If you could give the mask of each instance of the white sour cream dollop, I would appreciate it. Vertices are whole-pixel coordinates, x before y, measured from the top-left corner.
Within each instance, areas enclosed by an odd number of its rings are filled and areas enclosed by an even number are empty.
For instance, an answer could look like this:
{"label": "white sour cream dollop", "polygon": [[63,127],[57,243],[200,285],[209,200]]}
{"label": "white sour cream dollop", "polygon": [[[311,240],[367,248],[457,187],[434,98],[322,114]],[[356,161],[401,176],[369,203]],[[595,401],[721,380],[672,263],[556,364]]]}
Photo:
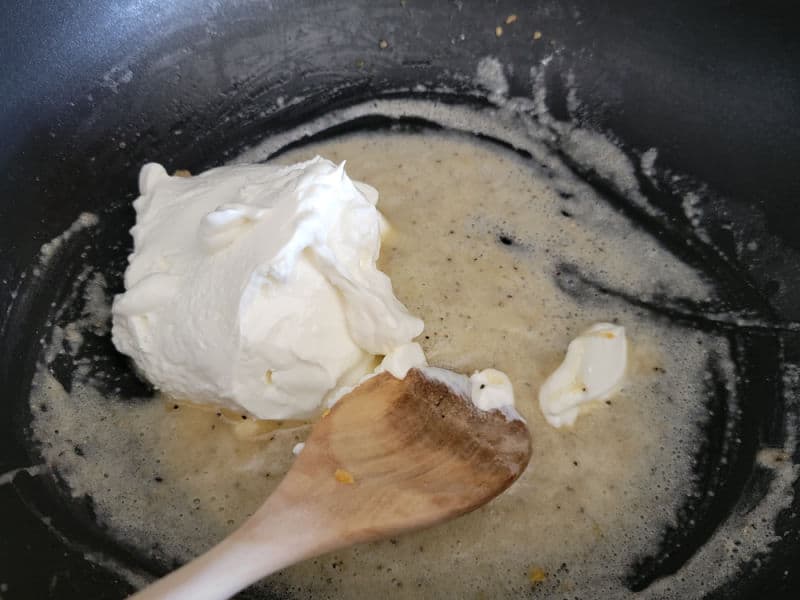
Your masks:
{"label": "white sour cream dollop", "polygon": [[246,165],[216,168],[193,177],[170,177],[160,164],[146,164],[139,176],[140,197],[134,202],[137,217],[132,232],[134,246],[125,275],[125,290],[113,303],[113,341],[120,351],[130,356],[152,385],[175,398],[225,406],[266,420],[309,417],[337,387],[352,383],[371,370],[376,355],[384,355],[413,340],[424,328],[421,320],[411,315],[394,295],[389,278],[375,267],[381,244],[382,217],[376,208],[377,190],[348,178],[343,166],[318,157],[292,166]]}
{"label": "white sour cream dollop", "polygon": [[624,376],[627,363],[627,343],[624,328],[608,323],[598,323],[587,329],[569,344],[565,358],[561,365],[551,374],[540,388],[539,397],[540,408],[548,423],[554,427],[574,424],[582,406],[593,401],[606,399],[616,391]]}

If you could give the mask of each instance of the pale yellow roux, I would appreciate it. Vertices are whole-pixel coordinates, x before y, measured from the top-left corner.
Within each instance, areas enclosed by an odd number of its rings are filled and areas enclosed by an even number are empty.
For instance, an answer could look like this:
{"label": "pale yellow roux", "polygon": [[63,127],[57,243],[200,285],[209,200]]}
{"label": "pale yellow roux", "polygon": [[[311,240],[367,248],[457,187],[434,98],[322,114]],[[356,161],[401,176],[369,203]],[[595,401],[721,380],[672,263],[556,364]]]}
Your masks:
{"label": "pale yellow roux", "polygon": [[[689,490],[690,456],[695,449],[695,424],[702,414],[702,385],[708,350],[726,351],[723,341],[654,321],[616,301],[577,302],[556,288],[553,277],[561,261],[571,262],[614,287],[652,292],[664,281],[681,283],[683,294],[701,297],[708,293],[700,278],[595,198],[564,200],[526,163],[512,154],[458,136],[379,134],[333,140],[280,158],[285,163],[318,154],[335,161],[347,159],[348,174],[380,190],[379,207],[393,227],[383,246],[380,267],[390,275],[398,298],[427,324],[420,340],[431,364],[466,372],[491,366],[507,372],[515,388],[518,411],[527,419],[534,439],[531,467],[509,491],[482,509],[441,527],[342,552],[293,567],[271,578],[269,584],[304,597],[362,598],[390,594],[396,598],[499,597],[529,593],[532,571],[539,590],[560,594],[625,594],[619,580],[639,553],[653,550],[657,535]],[[237,422],[236,416],[151,401],[134,406],[105,398],[79,381],[68,396],[48,374],[38,373],[33,398],[35,435],[44,442],[43,455],[64,475],[75,495],[92,494],[99,518],[118,536],[143,549],[158,544],[155,555],[189,558],[213,544],[251,513],[275,486],[293,461],[292,447],[307,436],[308,426],[274,429],[271,425]],[[570,338],[595,321],[615,319],[626,327],[631,343],[627,383],[616,397],[591,409],[573,429],[555,430],[545,424],[535,399],[541,381],[560,363]],[[79,443],[84,456],[58,453]],[[507,235],[516,243],[507,247],[497,236]],[[46,413],[35,409],[40,402],[49,405]]]}

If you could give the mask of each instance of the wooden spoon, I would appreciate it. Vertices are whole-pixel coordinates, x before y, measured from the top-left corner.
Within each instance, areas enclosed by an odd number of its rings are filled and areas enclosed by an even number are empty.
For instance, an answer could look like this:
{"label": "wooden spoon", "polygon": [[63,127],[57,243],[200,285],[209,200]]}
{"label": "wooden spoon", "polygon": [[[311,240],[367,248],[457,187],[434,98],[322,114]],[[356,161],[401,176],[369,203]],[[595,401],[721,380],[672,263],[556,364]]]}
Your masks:
{"label": "wooden spoon", "polygon": [[402,381],[385,372],[368,380],[340,400],[314,427],[303,449],[276,490],[241,527],[209,551],[133,597],[139,600],[160,598],[202,600],[227,598],[258,580],[291,564],[357,543],[376,540],[443,522],[478,508],[508,488],[525,469],[531,454],[530,434],[523,420],[511,420],[499,411],[483,412],[444,384],[426,377],[420,370],[412,369]]}

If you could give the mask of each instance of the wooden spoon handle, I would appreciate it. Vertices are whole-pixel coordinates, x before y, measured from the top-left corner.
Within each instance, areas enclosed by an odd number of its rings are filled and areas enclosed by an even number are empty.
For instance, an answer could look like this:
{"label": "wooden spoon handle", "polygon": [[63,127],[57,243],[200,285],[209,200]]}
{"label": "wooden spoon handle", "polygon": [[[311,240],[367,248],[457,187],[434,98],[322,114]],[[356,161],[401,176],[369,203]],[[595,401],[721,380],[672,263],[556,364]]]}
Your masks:
{"label": "wooden spoon handle", "polygon": [[230,536],[204,554],[134,595],[131,600],[218,600],[229,598],[256,581],[285,567],[325,551],[327,546],[318,529],[309,526],[307,517],[301,507],[288,505],[276,491],[258,511]]}
{"label": "wooden spoon handle", "polygon": [[175,600],[219,600],[228,598],[258,579],[285,566],[290,562],[285,559],[282,551],[276,548],[271,552],[262,547],[258,549],[258,561],[248,557],[248,548],[237,540],[228,539],[201,556],[131,597],[136,600],[170,599]]}

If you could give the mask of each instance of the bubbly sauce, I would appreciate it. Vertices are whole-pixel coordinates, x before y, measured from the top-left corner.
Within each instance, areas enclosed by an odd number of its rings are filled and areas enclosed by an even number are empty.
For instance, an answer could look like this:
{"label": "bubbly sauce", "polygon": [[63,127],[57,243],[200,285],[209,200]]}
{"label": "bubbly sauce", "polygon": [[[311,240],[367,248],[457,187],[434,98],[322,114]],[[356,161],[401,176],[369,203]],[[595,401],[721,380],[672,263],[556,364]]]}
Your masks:
{"label": "bubbly sauce", "polygon": [[[609,288],[647,296],[668,289],[672,295],[703,299],[712,293],[705,281],[584,186],[571,183],[570,193],[534,162],[489,143],[460,134],[387,132],[338,138],[283,155],[280,162],[293,162],[319,154],[336,162],[346,159],[349,176],[373,185],[380,193],[379,207],[393,228],[383,243],[380,266],[391,277],[397,297],[427,325],[420,339],[431,364],[466,372],[491,366],[507,372],[514,386],[518,411],[527,419],[533,438],[533,456],[528,470],[506,493],[477,511],[436,528],[327,555],[284,570],[261,585],[298,597],[492,598],[531,595],[614,597],[629,594],[622,581],[636,559],[656,549],[662,532],[692,489],[692,458],[698,447],[698,427],[706,417],[708,363],[712,359],[731,369],[725,340],[660,320],[612,296],[577,284],[580,274]],[[256,422],[216,410],[175,404],[162,398],[125,401],[100,394],[88,379],[76,372],[68,392],[43,364],[37,373],[32,394],[33,432],[46,462],[63,479],[73,497],[91,496],[98,521],[116,540],[166,564],[189,559],[219,541],[262,503],[293,462],[292,447],[308,435],[308,424]],[[619,394],[586,410],[573,428],[549,428],[538,409],[537,389],[560,362],[570,339],[597,320],[624,324],[629,338],[629,370]]]}

